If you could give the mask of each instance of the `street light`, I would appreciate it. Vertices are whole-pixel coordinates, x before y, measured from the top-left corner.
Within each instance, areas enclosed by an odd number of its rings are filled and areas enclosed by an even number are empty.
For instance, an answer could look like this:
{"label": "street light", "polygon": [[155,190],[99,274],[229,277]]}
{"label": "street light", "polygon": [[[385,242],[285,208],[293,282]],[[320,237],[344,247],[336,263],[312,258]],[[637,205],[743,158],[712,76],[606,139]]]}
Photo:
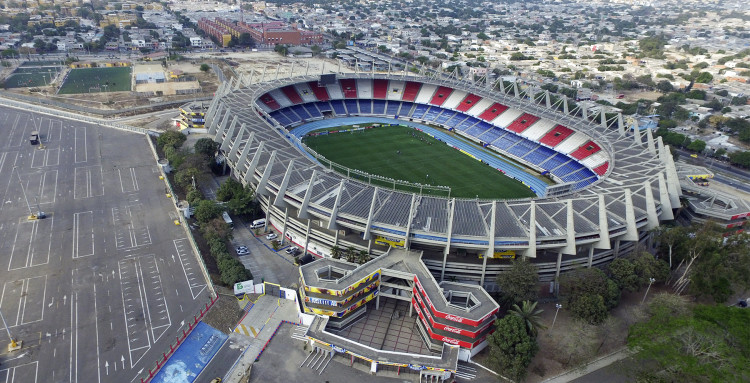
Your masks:
{"label": "street light", "polygon": [[653,278],[649,278],[649,284],[642,300],[641,304],[643,304],[645,301],[647,295],[651,286],[655,281],[655,279]]}
{"label": "street light", "polygon": [[562,305],[558,303],[559,304],[555,304],[556,310],[553,320],[553,322],[550,328],[549,336],[551,336],[552,328],[553,330],[556,320],[556,318],[560,309],[562,308]]}
{"label": "street light", "polygon": [[0,312],[0,319],[2,319],[3,324],[9,337],[10,341],[8,345],[8,350],[9,352],[19,350],[22,346],[22,342],[20,341],[17,342],[12,336],[10,332],[4,317],[1,311]]}

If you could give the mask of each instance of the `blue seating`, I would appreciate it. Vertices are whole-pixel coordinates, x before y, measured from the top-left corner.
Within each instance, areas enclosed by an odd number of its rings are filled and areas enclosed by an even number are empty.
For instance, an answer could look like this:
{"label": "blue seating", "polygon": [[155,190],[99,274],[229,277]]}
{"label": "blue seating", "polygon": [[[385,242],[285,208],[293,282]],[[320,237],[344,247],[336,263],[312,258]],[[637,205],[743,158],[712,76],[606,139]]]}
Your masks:
{"label": "blue seating", "polygon": [[410,102],[401,102],[401,107],[397,115],[401,115],[411,117],[411,113],[410,112],[414,104]]}
{"label": "blue seating", "polygon": [[323,112],[329,112],[333,111],[333,109],[331,105],[328,101],[323,101],[325,102],[316,102],[315,104],[320,111]]}
{"label": "blue seating", "polygon": [[466,131],[466,133],[472,136],[477,137],[482,133],[492,128],[492,125],[489,124],[483,121],[481,121]]}
{"label": "blue seating", "polygon": [[561,178],[577,171],[583,168],[582,165],[575,161],[572,160],[550,171]]}
{"label": "blue seating", "polygon": [[451,128],[455,128],[464,121],[468,119],[468,117],[460,113],[455,113],[455,115],[444,123],[444,125]]}
{"label": "blue seating", "polygon": [[333,108],[333,111],[338,115],[346,115],[347,113],[342,101],[340,100],[331,100],[330,103]]}
{"label": "blue seating", "polygon": [[386,101],[384,100],[373,100],[372,110],[372,114],[378,115],[382,115],[385,114]]}
{"label": "blue seating", "polygon": [[526,156],[522,157],[529,162],[535,164],[539,165],[546,160],[556,154],[556,152],[544,146],[539,145],[536,150],[530,151]]}
{"label": "blue seating", "polygon": [[570,158],[569,158],[563,154],[559,153],[557,153],[552,157],[550,158],[546,161],[540,164],[540,168],[541,167],[548,170],[553,169],[562,164],[570,160]]}
{"label": "blue seating", "polygon": [[308,113],[309,113],[312,118],[322,117],[322,115],[315,105],[315,103],[308,103],[303,105],[303,106]]}
{"label": "blue seating", "polygon": [[280,110],[277,110],[271,113],[270,112],[270,116],[275,119],[278,123],[284,126],[291,125],[292,123],[288,118],[283,115],[282,115]]}
{"label": "blue seating", "polygon": [[389,116],[394,116],[398,114],[402,102],[398,101],[390,100],[392,101],[388,101],[385,114]]}
{"label": "blue seating", "polygon": [[279,111],[293,123],[299,122],[303,120],[303,118],[296,114],[291,108],[292,107],[289,107],[282,109]]}
{"label": "blue seating", "polygon": [[434,121],[439,124],[444,124],[449,120],[456,115],[456,112],[446,110],[438,116]]}
{"label": "blue seating", "polygon": [[422,118],[429,107],[425,105],[419,104],[415,107],[413,114],[412,112],[411,117],[413,118]]}
{"label": "blue seating", "polygon": [[358,106],[358,100],[354,99],[346,99],[348,100],[344,100],[344,102],[346,109],[349,114],[357,114],[359,113]]}
{"label": "blue seating", "polygon": [[359,100],[359,113],[366,114],[372,114],[372,105],[371,100]]}
{"label": "blue seating", "polygon": [[311,116],[302,105],[293,105],[291,108],[294,112],[304,120],[306,120],[312,118]]}
{"label": "blue seating", "polygon": [[434,106],[433,106],[428,109],[428,110],[421,119],[428,121],[433,121],[438,115],[442,110],[442,108]]}
{"label": "blue seating", "polygon": [[527,154],[531,151],[535,150],[539,145],[533,142],[524,139],[520,139],[516,144],[508,149],[508,152],[518,157],[522,157]]}
{"label": "blue seating", "polygon": [[491,144],[495,147],[501,150],[505,150],[515,144],[520,140],[520,137],[512,134],[507,134],[502,136],[498,139],[494,140]]}
{"label": "blue seating", "polygon": [[456,126],[456,129],[462,131],[466,131],[473,126],[480,122],[481,121],[473,117],[469,117]]}
{"label": "blue seating", "polygon": [[494,127],[479,135],[477,138],[484,142],[490,143],[494,141],[504,135],[506,132],[498,128]]}

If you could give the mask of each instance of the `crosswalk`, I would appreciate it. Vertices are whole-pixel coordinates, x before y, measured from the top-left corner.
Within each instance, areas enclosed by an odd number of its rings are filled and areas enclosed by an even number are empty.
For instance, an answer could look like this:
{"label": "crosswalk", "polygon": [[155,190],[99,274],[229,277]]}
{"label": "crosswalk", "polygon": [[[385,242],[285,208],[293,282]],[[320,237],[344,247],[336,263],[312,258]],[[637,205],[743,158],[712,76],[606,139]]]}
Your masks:
{"label": "crosswalk", "polygon": [[291,338],[297,340],[306,341],[307,339],[304,334],[305,334],[308,328],[307,326],[295,326],[295,327],[292,332]]}
{"label": "crosswalk", "polygon": [[455,376],[465,381],[469,381],[475,379],[477,370],[473,367],[458,363],[456,375]]}

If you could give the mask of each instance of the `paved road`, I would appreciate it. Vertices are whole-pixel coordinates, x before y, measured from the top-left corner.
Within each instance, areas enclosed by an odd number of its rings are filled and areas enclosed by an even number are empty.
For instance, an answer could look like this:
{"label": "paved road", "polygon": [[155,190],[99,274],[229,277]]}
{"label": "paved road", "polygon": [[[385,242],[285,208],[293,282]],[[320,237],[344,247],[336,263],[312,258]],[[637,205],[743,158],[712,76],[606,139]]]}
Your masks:
{"label": "paved road", "polygon": [[[0,306],[13,336],[24,342],[22,351],[0,353],[0,382],[129,382],[152,367],[179,331],[183,320],[190,318],[209,298],[205,279],[183,229],[171,223],[177,214],[171,200],[165,197],[163,181],[158,179],[158,170],[145,136],[12,109],[0,108],[0,122],[5,136],[0,145]],[[39,130],[45,149],[40,151],[28,143],[31,130]],[[29,209],[46,211],[48,219],[28,221]]]}

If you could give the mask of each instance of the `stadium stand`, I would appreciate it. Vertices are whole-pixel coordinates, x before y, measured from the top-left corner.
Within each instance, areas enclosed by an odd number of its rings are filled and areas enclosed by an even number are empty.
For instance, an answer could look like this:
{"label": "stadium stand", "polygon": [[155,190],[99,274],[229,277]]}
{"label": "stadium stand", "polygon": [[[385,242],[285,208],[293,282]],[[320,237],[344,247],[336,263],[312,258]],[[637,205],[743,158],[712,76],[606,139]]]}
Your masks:
{"label": "stadium stand", "polygon": [[455,109],[459,105],[462,100],[464,100],[467,94],[464,90],[453,90],[453,92],[446,98],[444,103],[443,103],[442,107],[448,109]]}
{"label": "stadium stand", "polygon": [[317,82],[312,81],[307,84],[310,88],[317,99],[317,100],[322,101],[328,101],[330,98],[328,93],[325,87],[320,87]]}
{"label": "stadium stand", "polygon": [[469,117],[456,126],[456,130],[465,131],[469,129],[473,126],[479,123],[481,121],[478,119],[473,117]]}
{"label": "stadium stand", "polygon": [[515,145],[511,146],[508,150],[509,153],[519,158],[524,158],[522,157],[540,146],[536,143],[532,142],[525,139],[520,139]]}
{"label": "stadium stand", "polygon": [[532,124],[529,128],[523,131],[521,135],[530,140],[536,142],[552,128],[555,126],[555,122],[545,119],[539,119],[536,123]]}
{"label": "stadium stand", "polygon": [[403,96],[402,100],[405,101],[414,102],[421,88],[422,84],[415,82],[406,82],[403,92]]}
{"label": "stadium stand", "polygon": [[579,132],[575,132],[565,140],[561,143],[555,147],[555,150],[562,153],[567,154],[578,148],[585,142],[589,140],[587,136]]}
{"label": "stadium stand", "polygon": [[523,114],[522,110],[511,108],[505,111],[492,121],[497,126],[505,127],[511,124],[515,120]]}
{"label": "stadium stand", "polygon": [[404,92],[405,82],[396,80],[388,80],[387,87],[387,100],[402,100]]}
{"label": "stadium stand", "polygon": [[378,115],[382,115],[385,114],[386,105],[386,101],[385,100],[381,100],[375,99],[377,100],[373,100],[372,109],[372,114]]}
{"label": "stadium stand", "polygon": [[315,103],[307,103],[303,105],[303,106],[306,110],[311,116],[313,118],[317,118],[322,117],[322,114],[317,107]]}
{"label": "stadium stand", "polygon": [[443,109],[439,107],[431,106],[426,112],[423,116],[422,119],[428,121],[432,121],[441,113]]}
{"label": "stadium stand", "polygon": [[277,110],[281,107],[277,101],[268,93],[267,93],[260,97],[260,99],[264,105],[268,106],[271,110]]}
{"label": "stadium stand", "polygon": [[440,86],[435,92],[429,102],[433,105],[442,106],[453,91],[453,89],[445,86]]}
{"label": "stadium stand", "polygon": [[357,97],[360,99],[373,99],[373,85],[372,80],[368,79],[357,79],[356,82]]}
{"label": "stadium stand", "polygon": [[581,160],[597,152],[601,149],[598,144],[594,143],[595,142],[589,140],[578,148],[578,149],[571,153],[570,154],[572,157]]}
{"label": "stadium stand", "polygon": [[388,87],[388,80],[382,79],[374,79],[373,82],[373,98],[378,99],[384,99],[387,97]]}
{"label": "stadium stand", "polygon": [[413,111],[409,116],[413,118],[420,119],[424,116],[425,112],[427,112],[429,108],[429,106],[421,104],[417,104]]}
{"label": "stadium stand", "polygon": [[492,146],[500,150],[505,151],[510,147],[516,144],[520,139],[519,137],[511,133],[504,132],[506,133],[499,136],[499,138],[494,139],[491,143]]}
{"label": "stadium stand", "polygon": [[326,87],[328,93],[330,97],[330,99],[343,99],[344,97],[340,84],[336,83],[335,84],[331,84]]}
{"label": "stadium stand", "polygon": [[570,158],[565,155],[560,153],[556,153],[555,155],[549,158],[545,161],[539,164],[540,167],[546,170],[550,170],[556,168],[566,162],[570,161]]}
{"label": "stadium stand", "polygon": [[540,139],[540,142],[547,145],[551,147],[555,147],[559,144],[569,136],[575,132],[568,128],[561,125],[558,125],[550,131]]}
{"label": "stadium stand", "polygon": [[447,127],[452,128],[454,129],[464,121],[470,119],[471,117],[464,115],[466,114],[459,113],[455,113],[455,115],[444,123]]}
{"label": "stadium stand", "polygon": [[513,121],[510,125],[508,125],[506,129],[510,130],[517,133],[520,133],[524,131],[529,128],[529,126],[539,120],[540,118],[527,113],[525,113]]}
{"label": "stadium stand", "polygon": [[347,113],[342,100],[331,100],[330,103],[336,115],[343,116],[347,115]]}
{"label": "stadium stand", "polygon": [[292,123],[289,119],[282,114],[280,110],[272,111],[269,115],[274,119],[280,124],[284,126],[291,125]]}
{"label": "stadium stand", "polygon": [[298,83],[293,86],[297,92],[301,97],[305,103],[308,103],[317,101],[317,97],[315,96],[307,83]]}
{"label": "stadium stand", "polygon": [[285,96],[290,100],[292,104],[299,104],[303,102],[303,100],[302,99],[293,86],[289,85],[289,86],[282,87],[281,89]]}
{"label": "stadium stand", "polygon": [[509,108],[498,103],[494,103],[478,115],[478,119],[479,118],[486,121],[491,121],[504,112]]}
{"label": "stadium stand", "polygon": [[605,162],[605,163],[601,165],[594,169],[594,172],[600,176],[603,176],[607,171],[609,167],[609,162]]}
{"label": "stadium stand", "polygon": [[320,111],[323,112],[329,112],[333,111],[333,109],[330,103],[326,101],[324,102],[318,102],[315,104]]}
{"label": "stadium stand", "polygon": [[312,118],[312,117],[306,110],[302,105],[295,105],[291,107],[291,110],[304,120],[307,120]]}
{"label": "stadium stand", "polygon": [[358,104],[358,100],[354,99],[347,99],[343,101],[348,114],[358,114],[359,112]]}
{"label": "stadium stand", "polygon": [[284,108],[292,105],[293,104],[283,93],[280,89],[275,89],[269,92],[269,94],[277,101],[281,108]]}
{"label": "stadium stand", "polygon": [[456,112],[448,110],[443,110],[443,111],[434,121],[439,124],[445,125],[447,121],[456,116]]}
{"label": "stadium stand", "polygon": [[397,115],[401,106],[401,102],[393,100],[389,100],[387,103],[385,115],[393,116]]}
{"label": "stadium stand", "polygon": [[430,84],[424,84],[420,89],[415,100],[415,103],[420,104],[428,104],[433,97],[438,86]]}
{"label": "stadium stand", "polygon": [[582,164],[588,168],[593,169],[597,167],[603,163],[607,161],[608,157],[604,151],[599,151],[586,157],[579,161]]}
{"label": "stadium stand", "polygon": [[462,112],[466,112],[477,104],[477,102],[482,98],[478,96],[473,94],[468,94],[459,104],[456,108],[458,111]]}
{"label": "stadium stand", "polygon": [[372,100],[367,99],[365,100],[360,99],[359,101],[358,99],[359,107],[359,113],[364,114],[372,114]]}
{"label": "stadium stand", "polygon": [[472,116],[477,117],[484,112],[493,105],[493,101],[486,99],[482,99],[477,102],[476,102],[474,106],[470,107],[466,114],[468,114]]}
{"label": "stadium stand", "polygon": [[529,152],[524,156],[522,158],[527,161],[533,164],[538,165],[542,163],[557,153],[555,151],[544,146],[539,145],[535,150]]}
{"label": "stadium stand", "polygon": [[410,102],[402,102],[401,105],[398,115],[409,116],[411,115],[411,112],[414,107],[414,104]]}
{"label": "stadium stand", "polygon": [[342,93],[346,99],[350,99],[357,98],[357,94],[356,81],[355,79],[341,79],[339,82]]}

